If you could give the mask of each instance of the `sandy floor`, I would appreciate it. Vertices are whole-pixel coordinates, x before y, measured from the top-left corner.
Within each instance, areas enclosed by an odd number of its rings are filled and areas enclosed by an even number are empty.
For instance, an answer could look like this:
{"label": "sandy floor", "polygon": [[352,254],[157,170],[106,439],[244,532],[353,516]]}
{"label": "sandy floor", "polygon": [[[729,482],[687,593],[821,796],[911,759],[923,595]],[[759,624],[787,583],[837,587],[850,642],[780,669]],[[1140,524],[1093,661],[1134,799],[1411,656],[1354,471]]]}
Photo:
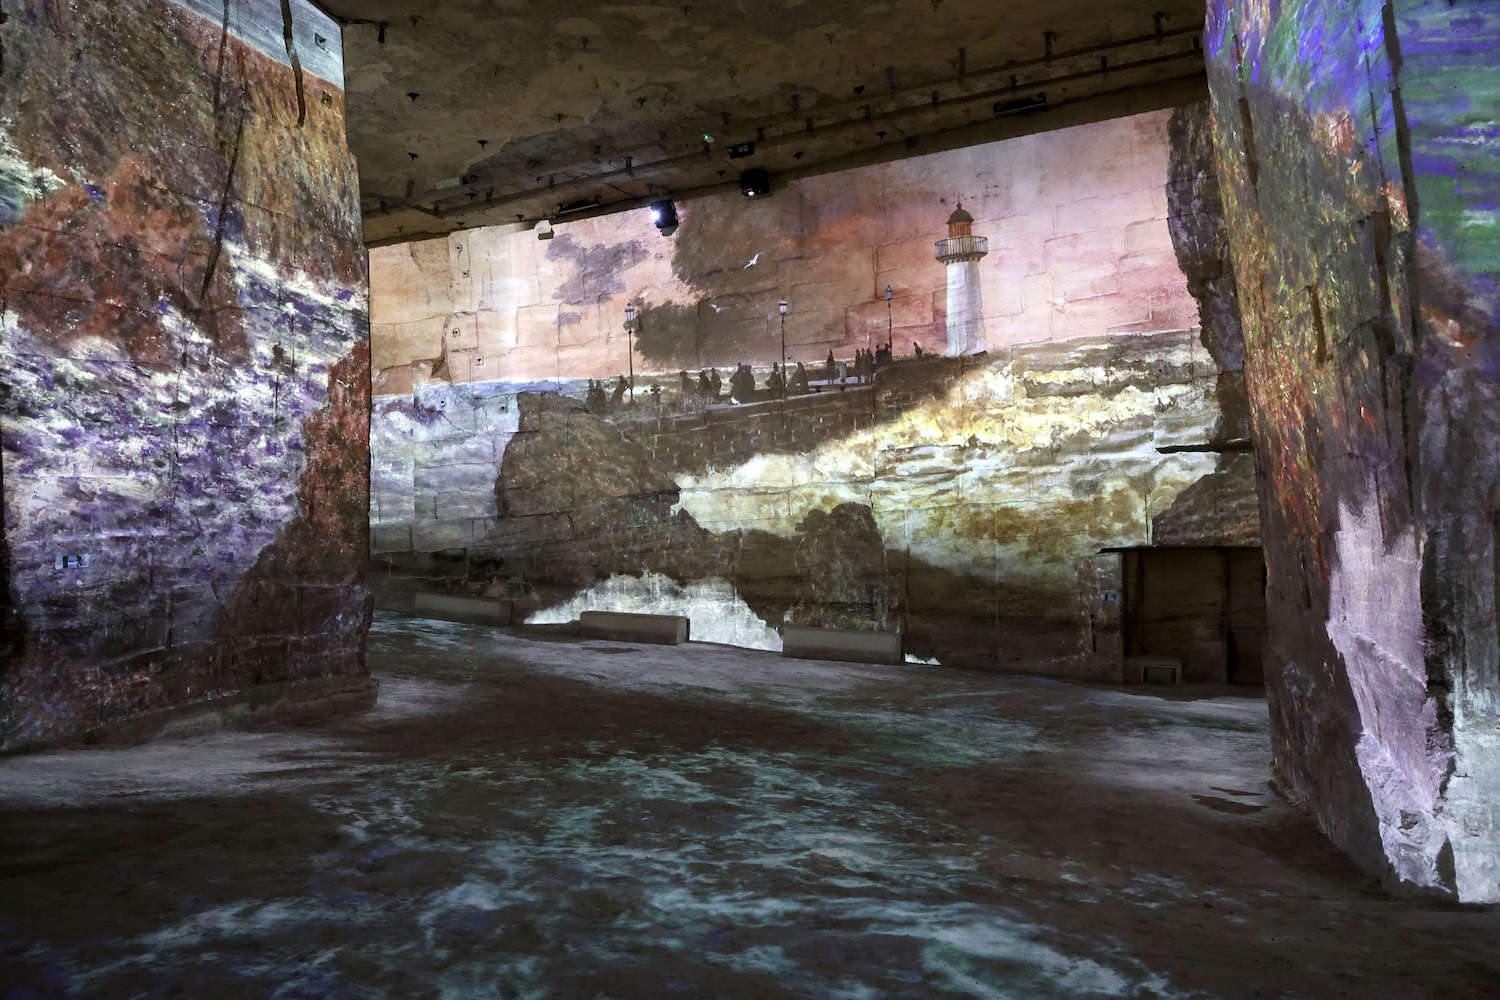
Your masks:
{"label": "sandy floor", "polygon": [[274,734],[231,734],[129,750],[60,752],[0,760],[0,997],[542,998],[1291,997],[1500,998],[1500,912],[1388,898],[1266,787],[1267,721],[1264,703],[1243,697],[1179,699],[917,666],[886,668],[811,663],[706,645],[671,648],[551,641],[381,616],[369,658],[384,687],[377,711],[330,727]]}

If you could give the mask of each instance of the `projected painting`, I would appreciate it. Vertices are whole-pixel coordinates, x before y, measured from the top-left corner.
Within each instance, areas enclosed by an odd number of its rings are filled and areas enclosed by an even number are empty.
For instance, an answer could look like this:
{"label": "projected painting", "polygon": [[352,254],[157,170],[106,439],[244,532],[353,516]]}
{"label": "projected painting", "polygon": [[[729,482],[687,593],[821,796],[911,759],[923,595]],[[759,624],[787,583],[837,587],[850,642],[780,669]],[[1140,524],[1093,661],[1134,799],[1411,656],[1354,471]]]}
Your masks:
{"label": "projected painting", "polygon": [[355,166],[345,144],[339,27],[302,0],[121,0],[110,4],[22,0],[7,4],[0,100],[0,434],[4,445],[3,648],[0,652],[0,748],[80,735],[133,716],[285,682],[364,676],[368,368],[366,263],[360,239]]}
{"label": "projected painting", "polygon": [[662,238],[645,210],[557,226],[555,239],[494,228],[372,252],[375,387],[373,520],[378,586],[386,596],[439,585],[514,599],[531,622],[568,621],[584,608],[690,613],[695,637],[774,650],[783,623],[905,631],[908,652],[922,661],[1011,665],[1057,673],[1096,674],[1119,655],[1118,560],[1100,549],[1149,543],[1155,530],[1216,542],[1253,541],[1257,530],[1248,456],[1208,447],[1245,434],[1236,408],[1220,406],[1221,387],[1237,378],[1200,340],[1200,310],[1174,245],[1170,179],[1172,112],[1162,112],[794,182],[761,201],[728,196],[683,202],[677,235]]}
{"label": "projected painting", "polygon": [[1414,0],[1262,4],[1213,0],[1204,39],[1236,268],[1244,285],[1275,291],[1244,301],[1245,336],[1260,459],[1267,478],[1268,601],[1274,648],[1268,680],[1277,775],[1289,799],[1308,802],[1325,830],[1369,869],[1471,902],[1500,900],[1500,828],[1493,790],[1500,782],[1496,676],[1500,476],[1500,163],[1494,154],[1500,135],[1500,4]]}

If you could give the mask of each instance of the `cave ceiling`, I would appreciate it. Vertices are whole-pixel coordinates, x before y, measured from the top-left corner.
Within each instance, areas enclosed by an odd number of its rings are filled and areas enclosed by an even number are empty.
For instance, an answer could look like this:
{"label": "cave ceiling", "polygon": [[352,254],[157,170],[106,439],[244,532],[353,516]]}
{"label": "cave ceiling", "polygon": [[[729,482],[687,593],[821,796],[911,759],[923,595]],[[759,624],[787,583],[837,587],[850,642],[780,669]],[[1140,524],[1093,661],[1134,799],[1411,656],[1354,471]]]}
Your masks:
{"label": "cave ceiling", "polygon": [[322,0],[321,6],[344,24],[350,142],[359,163],[367,243],[419,238],[475,226],[577,217],[634,207],[666,194],[680,199],[738,184],[742,170],[764,167],[777,180],[1003,138],[1195,100],[1205,92],[1199,38],[1203,5],[1179,0],[884,0],[788,0],[604,3],[593,0]]}

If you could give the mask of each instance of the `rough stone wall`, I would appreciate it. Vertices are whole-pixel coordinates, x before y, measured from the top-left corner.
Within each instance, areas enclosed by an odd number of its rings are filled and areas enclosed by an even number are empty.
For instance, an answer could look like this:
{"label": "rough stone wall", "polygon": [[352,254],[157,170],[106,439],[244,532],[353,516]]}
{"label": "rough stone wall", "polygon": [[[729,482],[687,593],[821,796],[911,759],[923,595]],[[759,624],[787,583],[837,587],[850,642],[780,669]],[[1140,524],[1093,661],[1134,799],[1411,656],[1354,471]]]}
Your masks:
{"label": "rough stone wall", "polygon": [[1500,224],[1493,210],[1500,182],[1495,155],[1500,3],[1298,1],[1272,6],[1215,0],[1207,34],[1214,126],[1246,341],[1245,365],[1262,473],[1271,624],[1268,679],[1274,718],[1276,779],[1360,862],[1399,883],[1478,901],[1500,900],[1500,841],[1495,802],[1500,783],[1495,562],[1500,453],[1496,401]]}
{"label": "rough stone wall", "polygon": [[283,5],[272,0],[129,0],[105,5],[66,0],[26,0],[7,5],[0,96],[0,440],[3,444],[7,653],[0,679],[0,748],[72,738],[161,709],[233,696],[271,682],[364,676],[363,643],[369,601],[362,577],[367,540],[368,428],[367,272],[360,236],[355,166],[345,144],[339,27],[302,0],[291,3],[292,43],[284,38]]}
{"label": "rough stone wall", "polygon": [[[1247,454],[1225,450],[1224,372],[1195,323],[1199,311],[1174,246],[1169,163],[1203,153],[1173,136],[1168,112],[841,175],[755,203],[737,196],[688,203],[676,241],[661,241],[646,220],[630,215],[561,226],[550,247],[529,233],[468,232],[449,241],[387,248],[375,252],[375,356],[373,547],[382,596],[441,586],[511,597],[532,621],[554,620],[588,606],[655,611],[694,607],[694,636],[774,648],[783,621],[904,630],[911,654],[941,662],[1103,678],[1116,676],[1120,659],[1120,557],[1100,549],[1152,544],[1155,520],[1178,545],[1253,545],[1259,534]],[[987,193],[963,200],[992,251],[978,266],[991,351],[963,358],[943,358],[945,271],[933,254],[953,207],[943,192],[968,184]],[[854,375],[853,353],[887,337],[885,285],[892,285],[896,355],[870,378],[782,395],[767,385],[781,348],[775,296],[788,294],[787,351],[813,381],[825,380],[830,352]],[[745,362],[754,390],[700,388],[710,366]],[[1119,150],[1122,159],[1064,176],[1094,144]],[[647,303],[637,341],[617,327],[632,295]],[[633,397],[618,378],[635,347]]]}
{"label": "rough stone wall", "polygon": [[1202,102],[1174,109],[1168,128],[1171,151],[1167,184],[1168,216],[1176,258],[1199,309],[1200,340],[1216,366],[1216,394],[1220,413],[1209,444],[1220,452],[1217,470],[1186,489],[1172,507],[1154,517],[1152,539],[1157,546],[1212,545],[1241,547],[1259,545],[1260,532],[1255,460],[1251,450],[1248,401],[1244,377],[1244,340],[1237,289],[1230,254],[1208,103]]}

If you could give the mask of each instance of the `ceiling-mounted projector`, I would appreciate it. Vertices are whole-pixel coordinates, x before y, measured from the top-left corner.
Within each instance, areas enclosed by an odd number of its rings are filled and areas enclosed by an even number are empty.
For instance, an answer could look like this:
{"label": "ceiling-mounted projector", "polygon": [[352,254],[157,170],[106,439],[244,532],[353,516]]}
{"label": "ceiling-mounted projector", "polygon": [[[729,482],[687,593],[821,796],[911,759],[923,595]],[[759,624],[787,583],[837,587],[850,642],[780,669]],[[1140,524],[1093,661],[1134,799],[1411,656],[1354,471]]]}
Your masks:
{"label": "ceiling-mounted projector", "polygon": [[740,177],[740,185],[743,194],[750,198],[759,198],[771,194],[771,179],[768,170],[761,168],[755,168],[742,173]]}

